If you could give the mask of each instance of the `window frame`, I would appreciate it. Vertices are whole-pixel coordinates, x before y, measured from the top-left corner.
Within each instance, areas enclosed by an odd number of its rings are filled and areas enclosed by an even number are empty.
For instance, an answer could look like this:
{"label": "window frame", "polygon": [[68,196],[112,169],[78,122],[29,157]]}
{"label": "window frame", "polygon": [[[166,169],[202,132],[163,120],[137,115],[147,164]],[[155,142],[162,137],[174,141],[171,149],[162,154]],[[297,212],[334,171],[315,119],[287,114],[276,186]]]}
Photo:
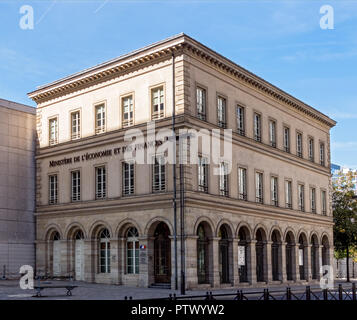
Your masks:
{"label": "window frame", "polygon": [[[299,158],[303,158],[303,133],[300,131],[296,131],[296,153]],[[299,141],[298,137],[301,137],[300,145],[301,149],[299,152]]]}
{"label": "window frame", "polygon": [[[71,202],[76,202],[81,201],[81,169],[74,169],[70,171],[71,181]],[[77,180],[79,180],[79,185],[78,183],[76,188],[80,190],[79,191],[77,190],[77,197],[74,197],[73,188],[74,190],[73,179],[73,174],[75,173],[79,173],[79,179],[77,177]]]}
{"label": "window frame", "polygon": [[[208,189],[209,173],[209,168],[208,157],[204,155],[199,155],[198,158],[197,174],[198,184],[198,191],[201,192],[208,193]],[[201,181],[201,165],[203,165],[203,177],[204,183],[202,186]],[[205,159],[204,163],[203,164],[202,160]]]}
{"label": "window frame", "polygon": [[[218,93],[216,95],[216,101],[217,119],[217,123],[218,127],[223,128],[223,129],[227,128],[227,110],[228,100],[226,96],[222,94]],[[220,120],[220,114],[219,101],[223,101],[224,103],[222,106],[223,118],[224,119]]]}
{"label": "window frame", "polygon": [[[60,116],[56,115],[48,118],[48,140],[49,146],[53,146],[58,144],[59,142],[59,117]],[[52,131],[51,123],[52,121],[56,121],[55,133],[55,137],[53,138],[51,137]]]}
{"label": "window frame", "polygon": [[[298,210],[304,212],[305,212],[305,197],[306,199],[305,192],[305,184],[300,182],[298,182]],[[302,193],[301,193],[300,189],[302,188]],[[301,199],[300,195],[302,194],[302,199]]]}
{"label": "window frame", "polygon": [[[122,128],[125,128],[133,126],[135,123],[135,96],[134,92],[131,92],[124,95],[121,95],[120,98],[121,118],[121,124]],[[129,116],[127,121],[126,119],[125,121],[124,116],[126,112],[124,112],[124,100],[130,98],[131,98],[132,113],[132,117],[130,117],[130,111],[128,112]]]}
{"label": "window frame", "polygon": [[[238,174],[237,172],[238,180],[238,199],[246,201],[248,200],[248,170],[246,166],[238,165]],[[241,177],[241,172],[245,172],[244,173]],[[243,183],[241,183],[241,180],[243,180]]]}
{"label": "window frame", "polygon": [[[102,101],[104,102],[99,102],[94,105],[95,114],[94,118],[95,124],[95,135],[97,135],[102,134],[106,132],[107,120],[107,110],[106,101]],[[102,114],[104,113],[104,118],[102,115],[101,122],[102,122],[100,126],[98,126],[98,121],[97,114],[98,116],[97,110],[101,107],[103,107],[104,111]]]}
{"label": "window frame", "polygon": [[[105,164],[99,164],[94,167],[95,169],[95,199],[98,200],[102,200],[107,198],[107,176],[108,178],[107,171],[107,165]],[[104,178],[104,183],[102,180],[102,185],[104,184],[104,189],[103,187],[102,186],[102,190],[99,193],[98,184],[98,169],[103,169],[103,167],[105,171]],[[101,194],[101,196],[98,195]],[[104,190],[103,192],[103,188]]]}
{"label": "window frame", "polygon": [[[253,114],[253,139],[258,142],[262,142],[262,115],[260,112],[254,111]],[[256,116],[258,116],[259,120],[260,121],[256,122]],[[259,127],[256,127],[256,124],[259,124]]]}
{"label": "window frame", "polygon": [[[152,155],[153,160],[152,167],[152,171],[151,169],[152,175],[152,193],[158,193],[165,192],[167,188],[167,170],[165,162],[162,164],[158,164],[160,167],[159,174],[158,172],[160,183],[159,181],[160,186],[158,189],[155,185],[155,171],[156,159],[159,158],[165,160],[164,154],[155,154],[157,155]],[[162,181],[162,166],[164,169],[164,176],[163,183]],[[162,183],[164,184],[164,187],[162,187]]]}
{"label": "window frame", "polygon": [[[293,199],[293,193],[292,188],[293,184],[291,179],[285,179],[284,183],[285,195],[285,207],[289,209],[292,209],[293,207],[293,203],[292,205]],[[287,187],[290,186],[290,189]],[[288,191],[289,189],[289,193]]]}
{"label": "window frame", "polygon": [[[264,173],[263,171],[255,170],[255,202],[257,203],[264,204]],[[261,179],[260,187],[258,190],[258,180],[257,178],[258,176],[262,178]],[[259,194],[260,192],[261,194],[261,196],[259,196]],[[261,188],[261,192],[260,191]]]}
{"label": "window frame", "polygon": [[[165,118],[166,112],[166,88],[165,83],[161,83],[150,87],[149,89],[150,91],[150,96],[151,116],[151,120],[159,120]],[[162,101],[163,106],[163,110],[161,111],[161,107],[160,98],[159,101],[158,107],[159,105],[158,111],[154,111],[154,91],[159,90],[162,89],[162,91],[163,99],[162,97],[163,103]],[[161,95],[158,96],[161,97]]]}
{"label": "window frame", "polygon": [[[309,136],[308,139],[308,157],[309,161],[314,162],[315,160],[315,142],[313,137]],[[312,142],[312,146],[311,148],[310,142]]]}
{"label": "window frame", "polygon": [[[70,119],[71,137],[71,141],[77,140],[81,138],[82,135],[81,134],[82,127],[81,122],[81,109],[77,109],[70,111]],[[74,128],[73,123],[73,115],[76,115],[74,114],[78,114],[77,124],[76,124],[78,132],[74,133],[73,128]]]}
{"label": "window frame", "polygon": [[[237,131],[239,135],[244,136],[246,135],[246,107],[238,103],[236,103],[236,121]],[[238,113],[239,108],[242,112]],[[240,115],[242,119],[240,119],[239,115]]]}
{"label": "window frame", "polygon": [[[225,161],[221,161],[219,165],[219,172],[220,170],[219,179],[219,195],[222,196],[229,197],[229,180],[228,167],[228,163]],[[221,173],[223,172],[224,174]],[[223,171],[222,169],[223,167]],[[223,189],[222,187],[223,185]]]}
{"label": "window frame", "polygon": [[291,147],[291,131],[289,126],[284,124],[283,127],[283,147],[285,152],[290,153]]}
{"label": "window frame", "polygon": [[[270,179],[271,197],[271,204],[276,207],[280,206],[279,205],[279,180],[277,175],[271,175]],[[274,182],[274,186],[276,190],[274,193],[273,186],[273,180]]]}
{"label": "window frame", "polygon": [[[207,119],[207,95],[208,97],[207,91],[208,93],[207,87],[203,86],[199,84],[196,84],[196,92],[195,90],[196,96],[196,116],[201,120],[206,121]],[[202,100],[202,107],[203,111],[200,112],[198,107],[199,105],[198,96],[198,92],[200,89],[203,93],[204,91],[204,103]]]}
{"label": "window frame", "polygon": [[310,186],[310,209],[312,213],[316,214],[317,210],[316,212],[316,187],[314,186]]}
{"label": "window frame", "polygon": [[[135,170],[136,170],[135,162],[132,160],[124,160],[120,163],[122,163],[121,168],[122,166],[122,195],[125,196],[131,196],[135,194],[135,178],[136,174]],[[129,164],[129,168],[132,166],[132,169],[129,169],[130,172],[128,173],[133,175],[131,176],[133,177],[129,177],[128,180],[129,181],[130,181],[128,188],[125,184],[126,179],[125,172],[125,166]]]}
{"label": "window frame", "polygon": [[[52,173],[49,173],[48,176],[48,204],[50,205],[54,205],[58,204],[59,185],[58,178],[59,174],[56,172]],[[53,184],[51,180],[54,176],[56,179],[55,183],[54,184],[55,187],[52,193],[52,186]],[[52,195],[53,192],[53,197]]]}
{"label": "window frame", "polygon": [[[274,119],[270,118],[269,121],[269,145],[274,148],[278,147],[277,146],[277,133],[276,135],[277,129],[277,121]],[[272,132],[272,127],[273,129],[274,127],[274,132]],[[273,124],[273,127],[272,126]]]}

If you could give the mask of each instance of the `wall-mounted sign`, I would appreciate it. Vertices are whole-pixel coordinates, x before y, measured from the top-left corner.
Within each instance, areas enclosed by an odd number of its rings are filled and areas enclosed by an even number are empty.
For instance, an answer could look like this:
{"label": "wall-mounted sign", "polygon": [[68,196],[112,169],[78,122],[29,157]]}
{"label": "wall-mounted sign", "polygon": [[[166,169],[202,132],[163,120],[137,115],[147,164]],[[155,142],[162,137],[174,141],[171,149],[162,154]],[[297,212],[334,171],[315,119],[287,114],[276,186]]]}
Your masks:
{"label": "wall-mounted sign", "polygon": [[49,167],[53,167],[60,166],[68,164],[76,163],[105,157],[114,156],[124,153],[127,151],[129,152],[147,148],[155,146],[156,147],[162,145],[164,141],[162,140],[157,140],[133,145],[123,146],[91,153],[87,153],[77,156],[65,158],[58,160],[53,160],[49,162]]}
{"label": "wall-mounted sign", "polygon": [[304,265],[303,261],[304,261],[303,257],[304,253],[303,249],[299,249],[299,266],[303,266]]}
{"label": "wall-mounted sign", "polygon": [[238,246],[238,265],[240,266],[244,266],[245,264],[245,246]]}

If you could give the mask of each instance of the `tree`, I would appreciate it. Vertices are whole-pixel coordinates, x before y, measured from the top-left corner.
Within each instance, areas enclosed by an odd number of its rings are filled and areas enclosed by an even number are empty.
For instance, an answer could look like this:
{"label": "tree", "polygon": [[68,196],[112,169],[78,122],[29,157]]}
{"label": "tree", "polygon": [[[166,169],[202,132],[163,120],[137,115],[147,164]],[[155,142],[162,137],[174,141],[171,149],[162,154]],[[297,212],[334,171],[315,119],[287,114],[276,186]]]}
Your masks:
{"label": "tree", "polygon": [[344,175],[341,171],[333,184],[333,194],[332,198],[334,226],[334,245],[337,252],[337,256],[346,256],[347,276],[347,282],[350,282],[349,271],[349,259],[351,256],[351,249],[357,245],[357,202],[354,191],[353,177],[353,173],[350,171]]}

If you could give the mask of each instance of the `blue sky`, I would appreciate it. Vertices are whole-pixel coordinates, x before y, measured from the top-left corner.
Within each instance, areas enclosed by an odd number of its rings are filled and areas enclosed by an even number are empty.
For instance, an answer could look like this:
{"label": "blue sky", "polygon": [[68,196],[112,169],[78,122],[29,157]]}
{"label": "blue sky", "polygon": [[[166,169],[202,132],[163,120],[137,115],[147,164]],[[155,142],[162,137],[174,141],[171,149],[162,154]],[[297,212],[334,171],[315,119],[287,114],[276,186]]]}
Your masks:
{"label": "blue sky", "polygon": [[[35,106],[27,97],[27,93],[44,84],[178,33],[184,32],[225,56],[335,119],[338,123],[332,131],[332,162],[357,168],[357,25],[357,1],[279,0],[268,1],[250,0],[221,1],[199,0],[164,1],[80,0],[71,1],[63,0],[54,1],[46,0],[0,0],[0,97]],[[19,11],[22,5],[33,6],[35,24],[33,30],[22,30],[19,25],[21,15]],[[320,28],[320,7],[327,4],[334,8],[334,30],[324,30]]]}

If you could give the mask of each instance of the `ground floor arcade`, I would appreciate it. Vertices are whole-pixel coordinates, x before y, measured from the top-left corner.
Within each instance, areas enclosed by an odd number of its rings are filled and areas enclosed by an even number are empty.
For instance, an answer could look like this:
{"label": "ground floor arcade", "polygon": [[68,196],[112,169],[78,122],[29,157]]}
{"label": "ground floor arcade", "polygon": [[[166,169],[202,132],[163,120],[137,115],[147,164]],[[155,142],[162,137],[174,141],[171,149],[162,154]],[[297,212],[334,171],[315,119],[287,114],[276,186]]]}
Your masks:
{"label": "ground floor arcade", "polygon": [[[242,215],[207,212],[189,207],[186,213],[185,260],[186,288],[244,286],[253,286],[261,284],[295,283],[317,281],[320,277],[320,265],[332,265],[333,252],[332,243],[332,227],[315,224],[303,224],[285,220],[280,221]],[[72,275],[78,280],[90,282],[119,284],[144,287],[154,284],[170,284],[173,289],[175,282],[175,247],[173,221],[169,218],[172,214],[172,210],[161,210],[159,214],[153,210],[146,213],[141,212],[81,215],[62,217],[38,217],[37,260],[37,271],[56,276],[65,276]],[[178,254],[178,275],[180,275],[180,243],[178,234],[177,250]]]}

